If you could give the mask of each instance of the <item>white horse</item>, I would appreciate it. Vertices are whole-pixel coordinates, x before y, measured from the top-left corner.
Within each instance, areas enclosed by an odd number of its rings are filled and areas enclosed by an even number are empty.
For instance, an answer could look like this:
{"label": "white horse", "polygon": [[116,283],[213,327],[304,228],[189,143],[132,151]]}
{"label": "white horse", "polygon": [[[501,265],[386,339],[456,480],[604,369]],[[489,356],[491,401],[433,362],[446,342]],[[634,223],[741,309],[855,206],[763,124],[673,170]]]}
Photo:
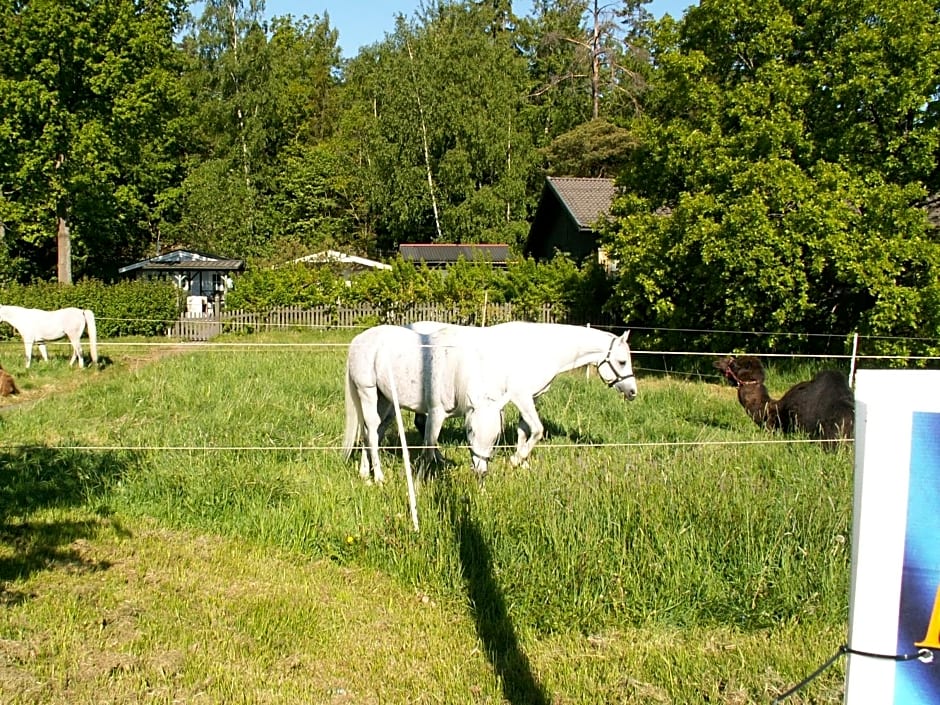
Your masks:
{"label": "white horse", "polygon": [[[633,400],[638,393],[628,342],[629,330],[620,336],[594,328],[571,325],[514,321],[487,327],[460,326],[429,321],[411,323],[411,328],[422,331],[453,331],[459,338],[461,345],[477,351],[483,362],[489,394],[512,402],[519,409],[520,417],[516,449],[510,459],[513,466],[528,467],[528,458],[535,444],[543,437],[544,429],[535,407],[535,398],[546,392],[552,382],[560,373],[588,365],[596,366],[599,376],[608,386],[617,390],[628,400]],[[437,438],[432,435],[428,440],[433,444]],[[420,428],[421,420],[416,414],[416,423]]]}
{"label": "white horse", "polygon": [[91,310],[75,308],[66,308],[50,311],[6,305],[0,305],[0,322],[9,323],[23,339],[26,359],[26,367],[30,368],[33,344],[37,344],[43,360],[48,361],[46,342],[68,337],[72,347],[72,355],[68,364],[73,364],[77,360],[82,368],[85,364],[80,340],[87,326],[91,358],[96,364],[98,359],[95,317]]}
{"label": "white horse", "polygon": [[361,449],[360,476],[366,480],[384,481],[378,447],[393,413],[393,393],[397,396],[400,406],[426,415],[425,435],[425,454],[440,460],[437,441],[444,420],[451,416],[464,416],[473,468],[481,476],[485,475],[489,458],[501,430],[504,399],[490,396],[482,383],[481,359],[474,351],[457,345],[454,332],[445,329],[428,336],[399,326],[379,325],[358,334],[349,345],[345,388],[346,420],[343,445],[345,456],[349,459],[357,443]]}

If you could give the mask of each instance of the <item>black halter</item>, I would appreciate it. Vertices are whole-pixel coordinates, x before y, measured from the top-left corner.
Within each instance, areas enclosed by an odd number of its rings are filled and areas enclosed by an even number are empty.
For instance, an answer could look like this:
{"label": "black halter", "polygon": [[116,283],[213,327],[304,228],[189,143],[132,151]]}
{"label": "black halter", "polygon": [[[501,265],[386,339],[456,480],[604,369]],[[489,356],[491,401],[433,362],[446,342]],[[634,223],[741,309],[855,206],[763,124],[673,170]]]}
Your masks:
{"label": "black halter", "polygon": [[597,366],[599,374],[601,366],[605,364],[609,367],[613,376],[612,380],[606,383],[609,388],[627,379],[635,378],[635,374],[631,371],[629,374],[621,375],[614,367],[610,359],[614,344],[619,340],[617,337],[613,337],[610,344],[609,348],[605,357]]}
{"label": "black halter", "polygon": [[487,456],[483,455],[474,451],[474,450],[471,446],[469,449],[472,458],[478,458],[488,463],[493,461],[493,455]]}

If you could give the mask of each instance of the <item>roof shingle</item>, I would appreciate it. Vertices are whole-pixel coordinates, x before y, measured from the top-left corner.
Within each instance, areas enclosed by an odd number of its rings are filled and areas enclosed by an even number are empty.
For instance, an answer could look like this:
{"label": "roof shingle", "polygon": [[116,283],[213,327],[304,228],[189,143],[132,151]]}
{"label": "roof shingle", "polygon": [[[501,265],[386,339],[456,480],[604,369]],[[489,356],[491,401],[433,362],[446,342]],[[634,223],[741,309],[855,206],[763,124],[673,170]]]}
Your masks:
{"label": "roof shingle", "polygon": [[449,244],[435,243],[433,244],[401,244],[399,248],[402,258],[408,261],[423,261],[429,264],[447,264],[457,262],[461,256],[468,261],[484,260],[494,263],[505,263],[510,252],[507,244]]}
{"label": "roof shingle", "polygon": [[581,229],[589,229],[596,223],[599,218],[608,214],[613,200],[616,194],[616,187],[613,179],[598,178],[548,177],[547,182],[557,195],[559,200],[569,212]]}

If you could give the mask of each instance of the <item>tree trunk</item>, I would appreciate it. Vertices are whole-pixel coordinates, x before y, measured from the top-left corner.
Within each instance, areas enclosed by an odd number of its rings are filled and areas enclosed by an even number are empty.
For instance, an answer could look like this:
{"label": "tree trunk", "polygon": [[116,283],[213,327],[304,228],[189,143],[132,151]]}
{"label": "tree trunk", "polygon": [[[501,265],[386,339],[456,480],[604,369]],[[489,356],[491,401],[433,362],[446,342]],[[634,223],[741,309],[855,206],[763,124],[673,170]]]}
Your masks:
{"label": "tree trunk", "polygon": [[427,131],[418,82],[414,64],[414,58],[410,44],[405,43],[409,57],[413,83],[420,122],[422,136],[422,140],[429,192],[431,199],[437,238],[438,243],[442,240],[442,234],[432,172],[429,150]]}
{"label": "tree trunk", "polygon": [[[71,241],[69,224],[66,216],[68,211],[65,202],[65,194],[59,194],[56,204],[57,246],[57,279],[59,283],[72,284],[71,255]],[[64,165],[65,154],[58,154],[55,164],[56,172]]]}
{"label": "tree trunk", "polygon": [[592,106],[592,119],[597,120],[599,116],[600,102],[600,57],[602,52],[601,41],[601,9],[597,0],[595,0],[593,8],[593,29],[591,43],[591,84]]}
{"label": "tree trunk", "polygon": [[60,284],[72,284],[72,234],[70,230],[68,221],[60,215],[56,219],[57,226],[56,231],[56,242],[58,246],[59,252],[58,272]]}
{"label": "tree trunk", "polygon": [[67,220],[60,215],[57,218],[57,248],[58,252],[57,271],[58,282],[65,284],[72,284],[71,255],[71,248],[70,229]]}

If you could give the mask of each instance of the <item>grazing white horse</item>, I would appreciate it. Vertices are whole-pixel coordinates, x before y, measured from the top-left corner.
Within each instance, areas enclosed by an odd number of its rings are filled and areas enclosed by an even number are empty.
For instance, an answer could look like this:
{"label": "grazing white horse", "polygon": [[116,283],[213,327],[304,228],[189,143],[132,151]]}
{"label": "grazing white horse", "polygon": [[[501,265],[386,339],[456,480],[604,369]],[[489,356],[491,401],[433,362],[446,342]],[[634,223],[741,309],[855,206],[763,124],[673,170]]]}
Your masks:
{"label": "grazing white horse", "polygon": [[[543,437],[544,429],[535,407],[535,399],[546,391],[560,373],[588,365],[596,366],[599,376],[608,386],[617,390],[628,400],[633,400],[638,393],[628,342],[629,330],[620,336],[598,329],[574,325],[515,321],[487,327],[460,326],[429,321],[410,324],[412,329],[422,331],[452,330],[459,338],[460,345],[478,351],[482,360],[490,395],[513,403],[520,412],[516,450],[510,458],[511,465],[527,467],[529,455],[537,442]],[[420,426],[421,420],[416,416],[416,424]]]}
{"label": "grazing white horse", "polygon": [[30,368],[33,344],[37,344],[43,360],[48,360],[46,342],[68,337],[72,347],[72,355],[68,364],[73,364],[77,359],[80,366],[85,367],[81,339],[87,325],[91,358],[94,363],[98,362],[96,323],[93,311],[73,307],[50,311],[6,305],[0,305],[0,322],[9,323],[22,338],[25,350],[26,368]]}
{"label": "grazing white horse", "polygon": [[425,453],[438,460],[437,440],[445,418],[464,415],[473,468],[481,476],[486,473],[487,463],[502,427],[501,409],[506,404],[502,398],[491,396],[482,383],[481,359],[473,350],[457,345],[455,332],[445,329],[429,335],[424,335],[400,326],[379,325],[358,334],[349,345],[345,386],[346,420],[343,444],[345,456],[349,458],[357,445],[361,448],[360,475],[365,480],[384,481],[378,447],[394,411],[392,403],[393,388],[401,407],[427,415],[425,430]]}

